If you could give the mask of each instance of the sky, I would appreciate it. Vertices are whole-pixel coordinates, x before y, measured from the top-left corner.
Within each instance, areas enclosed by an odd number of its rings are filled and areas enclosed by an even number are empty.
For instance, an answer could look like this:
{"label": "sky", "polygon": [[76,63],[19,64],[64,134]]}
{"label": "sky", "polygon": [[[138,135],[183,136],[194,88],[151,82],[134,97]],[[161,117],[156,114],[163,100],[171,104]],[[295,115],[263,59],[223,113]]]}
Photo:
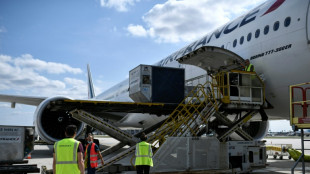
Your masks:
{"label": "sky", "polygon": [[[77,99],[82,98],[87,98],[86,71],[86,65],[90,64],[95,90],[97,95],[128,77],[128,72],[140,64],[153,64],[157,62],[190,43],[202,37],[216,28],[245,13],[266,0],[136,0],[48,0],[44,1],[34,0],[0,0],[0,93],[5,94],[48,97],[59,95]],[[0,103],[0,116],[1,124],[16,125],[32,125],[34,112],[36,107],[17,104],[15,109],[11,109],[9,103]],[[272,131],[279,131],[290,129],[288,121],[284,121],[277,126],[272,126]],[[289,126],[283,127],[284,123]]]}

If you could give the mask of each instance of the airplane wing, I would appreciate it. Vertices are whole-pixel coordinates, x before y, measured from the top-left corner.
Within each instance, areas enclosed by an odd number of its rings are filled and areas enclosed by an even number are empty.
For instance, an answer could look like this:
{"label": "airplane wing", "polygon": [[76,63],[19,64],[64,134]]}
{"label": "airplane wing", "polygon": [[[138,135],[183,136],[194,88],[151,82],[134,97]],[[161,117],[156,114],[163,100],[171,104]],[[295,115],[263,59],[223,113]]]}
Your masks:
{"label": "airplane wing", "polygon": [[53,111],[60,111],[58,110],[70,111],[76,109],[81,109],[94,114],[98,116],[104,117],[108,112],[113,113],[119,113],[123,112],[126,113],[147,113],[160,115],[165,114],[169,114],[176,108],[178,104],[164,103],[146,103],[124,102],[115,102],[111,101],[93,100],[74,100],[67,99],[63,100],[59,100],[56,102],[50,103],[50,110]]}
{"label": "airplane wing", "polygon": [[29,105],[37,106],[48,97],[38,97],[26,96],[12,95],[8,95],[0,94],[0,102],[7,102],[12,103],[12,107],[16,106],[15,105],[15,103],[17,103]]}

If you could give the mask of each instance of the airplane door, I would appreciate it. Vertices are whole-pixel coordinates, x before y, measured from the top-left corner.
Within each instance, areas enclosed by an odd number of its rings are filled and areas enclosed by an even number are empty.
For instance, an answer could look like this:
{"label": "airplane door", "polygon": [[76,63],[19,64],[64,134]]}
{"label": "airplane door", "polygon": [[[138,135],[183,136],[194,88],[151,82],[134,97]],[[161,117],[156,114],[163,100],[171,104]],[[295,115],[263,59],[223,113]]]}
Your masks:
{"label": "airplane door", "polygon": [[242,62],[243,58],[233,52],[223,48],[210,46],[203,46],[177,59],[178,63],[185,64],[197,66],[203,69],[208,72],[212,73],[213,72],[218,72],[219,69],[224,69],[228,71],[231,69],[234,69],[240,66],[240,62]]}

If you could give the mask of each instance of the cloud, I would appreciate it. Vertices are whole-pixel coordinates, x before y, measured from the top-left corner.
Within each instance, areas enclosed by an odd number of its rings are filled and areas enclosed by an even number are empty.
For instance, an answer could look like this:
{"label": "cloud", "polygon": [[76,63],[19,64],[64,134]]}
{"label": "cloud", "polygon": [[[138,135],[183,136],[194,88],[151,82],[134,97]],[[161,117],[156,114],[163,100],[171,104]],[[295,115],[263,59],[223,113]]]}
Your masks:
{"label": "cloud", "polygon": [[138,2],[141,0],[100,0],[100,3],[102,7],[114,8],[118,11],[120,12],[124,12],[128,11],[129,6],[132,6],[136,3],[134,2]]}
{"label": "cloud", "polygon": [[186,0],[169,0],[162,4],[157,4],[142,17],[145,24],[144,26],[132,24],[128,25],[127,31],[134,36],[143,37],[149,37],[154,39],[159,42],[172,42],[172,43],[184,41],[189,42],[199,38],[231,20],[253,8],[265,0],[244,1],[240,0],[202,0],[198,1]]}
{"label": "cloud", "polygon": [[[48,62],[38,59],[34,59],[32,55],[26,54],[19,57],[13,57],[6,55],[0,55],[0,90],[12,90],[17,91],[18,94],[22,95],[26,95],[43,96],[47,97],[55,95],[66,95],[75,98],[83,98],[87,96],[87,87],[85,83],[81,80],[69,77],[65,77],[64,80],[59,80],[59,74],[63,74],[67,76],[71,76],[77,74],[81,74],[82,70],[78,68],[73,68],[68,65],[54,62]],[[56,79],[52,79],[53,76]],[[77,88],[74,90],[72,89]]]}
{"label": "cloud", "polygon": [[0,62],[10,62],[12,58],[10,56],[4,55],[0,55]]}
{"label": "cloud", "polygon": [[144,26],[138,25],[129,25],[128,27],[128,31],[134,35],[134,36],[145,37],[146,37],[148,33],[147,32],[143,27]]}
{"label": "cloud", "polygon": [[53,74],[70,73],[77,74],[82,73],[82,70],[78,68],[73,68],[67,65],[59,63],[51,62],[46,62],[38,59],[34,59],[31,54],[25,54],[15,59],[14,60],[14,64],[18,67],[22,67],[26,69],[32,69],[36,71],[45,71],[51,74]]}

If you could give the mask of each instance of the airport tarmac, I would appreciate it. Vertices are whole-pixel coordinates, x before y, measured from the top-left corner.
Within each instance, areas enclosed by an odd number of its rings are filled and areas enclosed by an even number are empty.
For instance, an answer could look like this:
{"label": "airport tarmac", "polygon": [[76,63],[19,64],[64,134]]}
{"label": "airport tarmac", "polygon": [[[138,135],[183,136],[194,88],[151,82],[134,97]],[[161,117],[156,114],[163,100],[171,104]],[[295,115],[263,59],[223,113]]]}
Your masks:
{"label": "airport tarmac", "polygon": [[[274,174],[286,174],[291,173],[291,168],[295,163],[295,161],[291,159],[289,161],[288,156],[284,156],[282,161],[278,158],[274,160],[273,156],[269,156],[267,161],[267,165],[269,165],[264,169],[257,169],[250,173],[259,174],[269,174],[267,173]],[[53,146],[51,145],[36,145],[34,151],[31,155],[31,159],[29,159],[29,164],[37,164],[38,167],[41,168],[41,166],[46,166],[48,170],[49,169],[52,169],[52,165],[53,159],[52,160]],[[275,145],[282,144],[292,144],[293,148],[299,149],[301,147],[301,143],[300,139],[296,138],[266,138],[266,143],[267,145],[271,144]],[[100,146],[104,149],[114,145],[114,144],[118,143],[118,141],[112,138],[98,138],[100,142]],[[302,172],[301,171],[302,167],[300,162],[295,169],[295,174],[301,174]],[[310,163],[305,163],[306,169],[306,173],[310,173]],[[308,141],[306,142],[305,143],[305,148],[309,148],[310,146],[310,142]],[[310,153],[309,149],[304,153],[309,154],[310,154]]]}

